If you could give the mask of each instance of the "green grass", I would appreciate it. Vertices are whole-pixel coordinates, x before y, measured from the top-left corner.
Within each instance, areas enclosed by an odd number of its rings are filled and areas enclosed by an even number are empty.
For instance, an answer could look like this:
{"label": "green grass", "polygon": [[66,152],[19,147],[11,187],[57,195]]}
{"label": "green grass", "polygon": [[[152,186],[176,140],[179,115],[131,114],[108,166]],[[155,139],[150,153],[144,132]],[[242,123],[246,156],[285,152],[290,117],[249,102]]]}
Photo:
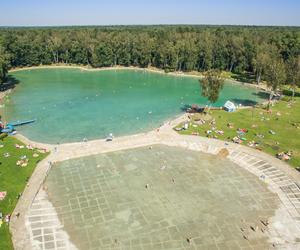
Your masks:
{"label": "green grass", "polygon": [[[15,207],[18,200],[17,197],[19,193],[22,193],[27,182],[35,168],[38,162],[45,158],[48,155],[40,153],[35,150],[30,150],[25,147],[24,149],[17,149],[14,144],[25,145],[12,137],[7,137],[0,141],[0,145],[5,145],[0,148],[0,191],[7,191],[7,194],[4,200],[0,201],[0,210],[4,216],[12,213]],[[0,249],[7,249],[5,250],[13,249],[11,238],[8,225],[5,223],[3,223],[0,229]],[[24,167],[17,166],[16,163],[20,158],[20,157],[26,155],[29,160],[28,166]],[[34,153],[38,153],[40,157],[34,158],[33,156]],[[10,154],[9,158],[4,157],[5,152]]]}
{"label": "green grass", "polygon": [[[216,135],[218,139],[229,141],[234,137],[238,135],[236,130],[239,128],[245,128],[249,130],[244,136],[247,140],[242,143],[243,145],[247,145],[249,141],[255,141],[259,143],[258,149],[270,154],[275,157],[277,153],[284,151],[293,151],[292,159],[288,162],[291,166],[299,168],[300,166],[300,98],[296,97],[290,108],[287,101],[280,101],[271,108],[272,113],[269,113],[261,107],[253,109],[242,109],[232,113],[229,113],[222,110],[216,110],[210,111],[208,120],[215,119],[216,123],[214,126],[218,130],[223,130],[225,135],[220,135],[214,132],[213,131],[212,136]],[[182,134],[186,134],[199,133],[200,136],[207,136],[206,131],[211,130],[213,126],[206,122],[205,124],[195,127],[191,126],[186,130],[179,131]],[[201,116],[198,114],[192,117],[191,123],[195,125],[195,121],[196,116]],[[226,125],[229,123],[234,123],[234,128],[230,128]],[[264,138],[257,137],[256,134],[260,134],[264,135]],[[277,134],[273,135],[268,131],[272,130]],[[276,115],[278,111],[282,115],[280,116]],[[258,126],[255,128],[251,127],[254,124]],[[266,120],[261,120],[263,116]],[[294,125],[298,123],[298,128]],[[180,127],[183,125],[181,124],[176,127]]]}

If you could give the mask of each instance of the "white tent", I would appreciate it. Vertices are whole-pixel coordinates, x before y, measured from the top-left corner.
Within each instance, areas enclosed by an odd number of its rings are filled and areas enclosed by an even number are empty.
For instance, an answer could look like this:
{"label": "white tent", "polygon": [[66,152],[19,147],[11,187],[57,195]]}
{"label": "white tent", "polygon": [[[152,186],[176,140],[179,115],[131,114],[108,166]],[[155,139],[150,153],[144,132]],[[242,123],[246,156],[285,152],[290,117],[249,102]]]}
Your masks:
{"label": "white tent", "polygon": [[225,110],[229,112],[233,112],[236,111],[236,107],[234,103],[230,101],[226,101],[226,102],[223,107],[224,107]]}

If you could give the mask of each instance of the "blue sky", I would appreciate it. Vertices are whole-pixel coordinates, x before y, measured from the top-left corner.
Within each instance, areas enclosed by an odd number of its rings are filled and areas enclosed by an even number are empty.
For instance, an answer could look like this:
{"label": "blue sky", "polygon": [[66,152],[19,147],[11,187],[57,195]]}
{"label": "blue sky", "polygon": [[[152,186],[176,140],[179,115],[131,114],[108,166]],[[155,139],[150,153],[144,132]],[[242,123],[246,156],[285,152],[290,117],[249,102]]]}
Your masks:
{"label": "blue sky", "polygon": [[300,0],[172,0],[151,0],[147,1],[129,0],[86,0],[82,1],[76,0],[0,0],[0,26],[34,26],[39,25],[44,26],[51,25],[105,25],[128,24],[233,24],[256,25],[289,25],[300,26]]}

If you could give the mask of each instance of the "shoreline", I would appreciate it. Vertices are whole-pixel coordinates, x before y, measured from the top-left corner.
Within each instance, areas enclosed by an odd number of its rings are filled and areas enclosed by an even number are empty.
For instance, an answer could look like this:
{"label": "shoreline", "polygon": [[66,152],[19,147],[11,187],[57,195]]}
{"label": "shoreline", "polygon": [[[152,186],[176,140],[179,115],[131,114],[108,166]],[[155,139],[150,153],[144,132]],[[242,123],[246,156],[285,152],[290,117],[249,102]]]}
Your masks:
{"label": "shoreline", "polygon": [[[153,67],[144,68],[132,66],[127,67],[123,66],[104,67],[94,68],[88,66],[80,65],[75,65],[59,64],[57,65],[43,65],[27,67],[19,67],[10,69],[8,73],[12,73],[22,71],[30,70],[49,69],[77,69],[85,71],[95,72],[100,71],[123,70],[128,70],[148,72],[177,77],[187,77],[201,79],[204,77],[200,72],[190,71],[192,72],[181,72],[183,71],[168,72],[168,73],[163,70]],[[242,82],[229,78],[224,78],[228,83],[233,84],[239,85],[245,87],[255,89],[258,91],[269,92],[267,86],[263,85],[259,85],[248,83]],[[12,92],[12,88],[4,91],[0,91],[0,105],[2,105],[6,96]],[[249,108],[248,105],[244,107]],[[261,103],[264,104],[265,102]]]}
{"label": "shoreline", "polygon": [[[185,77],[201,79],[204,77],[200,72],[193,71],[189,72],[176,71],[174,72],[168,72],[168,73],[161,69],[153,67],[144,68],[132,66],[127,67],[125,66],[121,66],[103,67],[93,68],[89,66],[68,64],[53,64],[51,65],[44,65],[25,67],[19,67],[10,69],[8,73],[12,73],[22,71],[32,70],[47,69],[76,69],[84,71],[96,72],[100,71],[104,71],[131,70],[136,71],[149,72],[164,75],[178,77]],[[258,91],[268,92],[268,88],[264,85],[259,85],[248,83],[242,82],[229,78],[224,78],[225,81],[230,84],[234,84],[239,85],[243,87],[255,89]],[[4,101],[5,97],[12,93],[13,89],[9,89],[4,91],[0,91],[0,106],[4,105]],[[252,106],[243,106],[242,108],[252,108]],[[259,104],[264,104],[268,102],[267,100]],[[2,118],[6,123],[4,114]]]}
{"label": "shoreline", "polygon": [[134,66],[130,66],[126,67],[127,66],[121,66],[101,67],[94,68],[89,66],[82,65],[78,65],[58,64],[55,64],[51,65],[43,65],[26,67],[22,67],[12,68],[9,72],[9,73],[27,70],[36,69],[53,69],[58,68],[75,69],[79,69],[85,71],[89,71],[93,72],[99,71],[120,70],[133,70],[146,71],[150,72],[163,74],[177,76],[189,77],[202,78],[203,76],[199,74],[200,75],[194,74],[188,74],[181,72],[178,71],[174,72],[169,72],[167,73],[163,70],[156,68],[152,67],[144,68]]}
{"label": "shoreline", "polygon": [[0,104],[2,104],[6,96],[11,93],[11,89],[7,89],[9,90],[1,91],[0,92]]}
{"label": "shoreline", "polygon": [[[202,73],[194,71],[186,72],[180,71],[166,72],[162,69],[154,67],[150,67],[144,68],[133,66],[120,66],[120,65],[108,67],[100,67],[94,68],[90,66],[81,65],[65,64],[54,64],[50,65],[44,65],[25,67],[21,67],[13,68],[7,73],[10,73],[27,70],[44,69],[79,69],[84,71],[88,71],[95,72],[99,71],[122,70],[135,70],[147,72],[157,73],[165,75],[173,76],[178,77],[188,77],[201,79],[204,77]],[[264,84],[258,85],[246,82],[238,81],[234,79],[225,77],[224,80],[234,84],[238,84],[240,85],[257,89],[257,90],[268,91],[268,87]]]}

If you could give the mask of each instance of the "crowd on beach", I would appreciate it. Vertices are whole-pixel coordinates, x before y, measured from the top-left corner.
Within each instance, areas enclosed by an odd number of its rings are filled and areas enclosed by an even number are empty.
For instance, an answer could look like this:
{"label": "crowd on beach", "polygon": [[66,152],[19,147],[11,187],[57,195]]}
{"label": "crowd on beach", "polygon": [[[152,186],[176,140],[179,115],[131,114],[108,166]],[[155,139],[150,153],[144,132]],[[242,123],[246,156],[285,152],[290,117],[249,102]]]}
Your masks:
{"label": "crowd on beach", "polygon": [[[30,157],[37,158],[41,155],[39,154],[44,154],[48,152],[46,149],[40,148],[35,148],[31,145],[25,145],[15,144],[15,149],[18,150],[22,150],[24,149],[32,151],[32,155],[28,156],[25,154],[19,157],[16,162],[16,166],[23,167],[21,168],[25,167],[29,164],[30,158]],[[11,214],[9,213],[5,215],[4,216],[1,210],[0,213],[0,227],[1,227],[3,223],[9,224],[11,218]],[[6,199],[7,199],[8,191],[4,190],[6,191],[0,191],[0,202],[7,202]],[[3,153],[3,158],[7,158],[14,157],[13,153],[11,152],[7,152]],[[22,193],[19,193],[16,197],[16,199],[20,199]],[[5,148],[5,144],[0,143],[0,148]],[[29,178],[27,176],[26,181],[28,184]],[[17,213],[16,216],[19,217],[20,213]]]}
{"label": "crowd on beach", "polygon": [[3,223],[5,223],[9,224],[11,216],[12,215],[8,214],[4,216],[0,210],[0,228],[1,228]]}
{"label": "crowd on beach", "polygon": [[[205,125],[206,129],[204,132],[206,137],[211,138],[217,139],[221,136],[224,137],[225,131],[217,127],[217,123],[216,119],[206,114],[200,114],[190,113],[188,116],[188,120],[180,126],[175,128],[176,131],[182,131],[190,129],[192,130],[191,134],[198,136],[201,134],[197,128]],[[255,130],[259,127],[255,123],[251,125],[251,128],[239,127],[235,126],[234,122],[228,122],[226,126],[228,133],[228,129],[231,130],[236,131],[236,135],[232,137],[226,137],[227,140],[237,144],[242,144],[246,145],[250,147],[261,151],[263,149],[264,143],[263,141],[265,137],[264,133],[256,132],[252,140],[248,140],[249,133],[251,129]],[[292,159],[294,153],[290,150],[279,152],[276,155],[277,158],[284,161],[288,161]],[[263,112],[259,112],[260,120],[263,121],[269,121],[270,117]],[[275,136],[277,132],[269,128],[268,132],[270,135]],[[279,111],[275,113],[275,120],[282,115]],[[272,114],[272,110],[268,110],[270,111],[266,111],[267,114]],[[274,140],[274,144],[278,146],[279,142]],[[207,125],[210,127],[207,129]]]}

